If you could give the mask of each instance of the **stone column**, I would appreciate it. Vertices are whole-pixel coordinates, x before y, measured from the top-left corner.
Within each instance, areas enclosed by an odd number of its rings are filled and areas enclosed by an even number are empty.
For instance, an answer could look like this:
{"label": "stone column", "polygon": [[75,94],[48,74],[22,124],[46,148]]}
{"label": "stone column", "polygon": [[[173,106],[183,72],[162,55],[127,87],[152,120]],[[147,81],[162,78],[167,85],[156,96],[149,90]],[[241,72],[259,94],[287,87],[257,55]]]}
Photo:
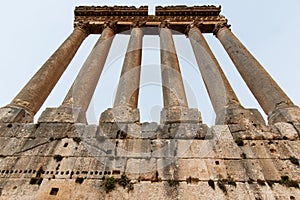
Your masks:
{"label": "stone column", "polygon": [[298,107],[296,107],[290,99],[271,77],[262,66],[246,48],[238,39],[229,29],[226,25],[219,24],[216,28],[214,32],[216,36],[220,41],[232,60],[241,75],[249,88],[265,112],[268,116],[269,124],[272,124],[278,122],[293,122],[300,121],[300,112]]}
{"label": "stone column", "polygon": [[260,114],[256,109],[244,109],[240,103],[237,97],[229,83],[218,62],[206,41],[199,28],[197,22],[190,25],[187,31],[198,65],[200,71],[211,101],[216,115],[216,124],[236,124],[245,123],[264,124],[264,120]]}
{"label": "stone column", "polygon": [[66,96],[62,104],[59,108],[48,108],[44,111],[39,119],[39,122],[58,122],[81,123],[86,123],[86,112],[87,110],[95,90],[102,71],[114,37],[115,31],[115,23],[110,23],[108,22],[104,24],[103,30],[100,37],[96,43],[90,54],[84,63],[72,86]]}
{"label": "stone column", "polygon": [[140,79],[140,75],[142,55],[142,45],[143,33],[142,29],[138,27],[134,27],[131,31],[131,35],[128,46],[124,61],[120,78],[116,95],[114,103],[114,107],[129,107],[134,109],[137,108],[138,103],[138,99]]}
{"label": "stone column", "polygon": [[84,24],[77,24],[69,37],[62,44],[52,55],[40,69],[25,86],[13,100],[10,104],[1,110],[0,117],[0,122],[22,122],[20,123],[32,122],[34,116],[40,108],[58,81],[72,59],[83,41],[87,37],[88,33],[88,27]]}
{"label": "stone column", "polygon": [[[164,108],[161,114],[161,122],[163,123],[180,122],[190,120],[192,116],[189,109],[182,78],[177,55],[174,43],[172,36],[172,32],[170,28],[170,23],[166,22],[161,23],[159,35],[160,37],[160,44],[161,66],[162,86],[163,92]],[[199,122],[201,117],[197,114],[195,120]]]}
{"label": "stone column", "polygon": [[128,45],[126,53],[124,60],[119,82],[113,107],[112,109],[109,109],[102,113],[100,118],[100,122],[138,122],[140,119],[138,107],[138,100],[140,80],[140,76],[142,55],[143,31],[141,26],[145,23],[135,22],[132,26],[130,39]]}

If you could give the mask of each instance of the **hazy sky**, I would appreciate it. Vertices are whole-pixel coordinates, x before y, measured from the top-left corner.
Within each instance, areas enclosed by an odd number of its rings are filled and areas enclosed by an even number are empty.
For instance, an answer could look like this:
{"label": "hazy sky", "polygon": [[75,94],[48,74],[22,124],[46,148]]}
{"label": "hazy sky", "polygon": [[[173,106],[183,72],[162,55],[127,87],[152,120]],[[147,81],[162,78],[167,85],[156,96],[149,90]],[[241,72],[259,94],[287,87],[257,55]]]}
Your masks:
{"label": "hazy sky", "polygon": [[[232,31],[246,46],[288,95],[296,105],[300,105],[299,85],[300,63],[299,57],[300,47],[300,14],[299,10],[300,0],[276,1],[267,0],[237,1],[230,0],[214,1],[177,1],[173,0],[157,1],[148,1],[136,0],[126,1],[104,0],[98,1],[87,0],[83,1],[39,0],[33,0],[21,1],[11,0],[2,2],[0,16],[2,20],[2,28],[0,34],[0,90],[1,94],[0,106],[4,106],[9,103],[48,58],[70,34],[73,29],[73,13],[75,6],[84,5],[133,5],[137,6],[148,5],[150,14],[154,14],[155,5],[222,5],[222,10],[221,14],[228,18]],[[161,88],[159,84],[160,73],[159,68],[159,38],[145,36],[142,69],[142,88],[140,92],[140,107],[143,121],[158,121],[159,111],[162,107]],[[100,113],[112,105],[115,92],[129,36],[121,36],[115,38],[97,89],[89,111],[89,121],[96,124]],[[204,123],[213,124],[214,114],[192,53],[189,42],[185,36],[174,36],[183,76],[190,106],[199,108],[202,113]],[[90,35],[84,42],[59,82],[41,109],[41,111],[48,107],[56,107],[60,105],[82,65],[99,35]],[[262,111],[240,77],[218,40],[211,35],[205,35],[208,41],[241,102],[246,107],[255,107]]]}

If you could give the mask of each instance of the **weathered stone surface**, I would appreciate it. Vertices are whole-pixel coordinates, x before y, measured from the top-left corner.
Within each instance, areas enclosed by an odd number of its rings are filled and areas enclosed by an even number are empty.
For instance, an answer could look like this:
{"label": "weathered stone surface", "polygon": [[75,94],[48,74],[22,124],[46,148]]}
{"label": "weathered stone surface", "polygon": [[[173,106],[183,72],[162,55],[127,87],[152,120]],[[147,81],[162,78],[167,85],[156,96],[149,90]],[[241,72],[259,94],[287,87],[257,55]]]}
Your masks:
{"label": "weathered stone surface", "polygon": [[219,180],[226,179],[228,176],[225,163],[224,160],[220,159],[204,159],[205,162],[207,167],[210,179],[215,181]]}
{"label": "weathered stone surface", "polygon": [[205,164],[204,160],[186,159],[180,159],[175,163],[176,167],[178,170],[178,180],[185,180],[185,181],[189,178],[195,179],[195,181],[204,180],[209,180],[210,178],[210,177],[206,163]]}
{"label": "weathered stone surface", "polygon": [[294,123],[294,126],[300,136],[300,124],[298,123]]}
{"label": "weathered stone surface", "polygon": [[182,107],[177,106],[177,107],[164,108],[161,112],[161,124],[176,123],[202,123],[201,113],[197,109]]}
{"label": "weathered stone surface", "polygon": [[226,124],[246,124],[259,126],[261,125],[265,125],[265,122],[262,116],[257,109],[247,109],[240,107],[228,107],[230,108],[225,108],[219,112],[217,114],[216,123],[214,123],[219,125]]}
{"label": "weathered stone surface", "polygon": [[296,130],[292,124],[286,123],[278,123],[274,124],[278,129],[282,136],[283,137],[290,140],[294,140],[298,139],[298,134]]}
{"label": "weathered stone surface", "polygon": [[271,112],[268,117],[269,124],[274,124],[278,122],[284,122],[295,123],[299,123],[300,121],[300,108],[296,106],[288,106],[290,107],[285,107],[276,109]]}
{"label": "weathered stone surface", "polygon": [[127,176],[131,178],[136,180],[138,179],[143,181],[148,180],[156,180],[157,162],[158,161],[154,158],[150,158],[152,159],[128,159],[127,161],[126,168],[125,172]]}
{"label": "weathered stone surface", "polygon": [[46,108],[46,109],[41,115],[38,120],[38,123],[48,123],[46,122],[52,123],[56,123],[54,122],[61,123],[81,123],[85,124],[87,123],[85,114],[81,109],[74,107],[60,106],[62,107],[54,108]]}
{"label": "weathered stone surface", "polygon": [[214,146],[215,147],[213,147],[216,153],[215,154],[215,158],[232,159],[240,159],[242,152],[241,150],[233,140],[218,140]]}
{"label": "weathered stone surface", "polygon": [[151,156],[157,158],[164,158],[175,157],[176,153],[177,145],[177,140],[176,140],[158,139],[157,140],[153,140],[150,142],[151,146]]}
{"label": "weathered stone surface", "polygon": [[160,138],[167,139],[171,138],[184,139],[201,139],[208,138],[211,136],[206,134],[208,129],[207,125],[202,124],[198,123],[172,123],[170,124],[166,124],[160,127],[161,129],[158,136]]}
{"label": "weathered stone surface", "polygon": [[[36,190],[35,195],[45,194],[49,196],[51,189],[46,192],[41,189],[46,182],[50,180],[63,181],[54,187],[60,188],[59,192],[63,191],[62,187],[75,187],[91,181],[98,181],[98,189],[102,190],[101,183],[103,176],[119,178],[123,174],[132,179],[135,189],[126,195],[131,199],[139,192],[136,188],[141,188],[140,184],[149,183],[149,191],[155,188],[154,184],[159,184],[163,187],[161,195],[166,199],[170,197],[190,196],[187,188],[191,189],[200,184],[211,189],[207,180],[213,180],[216,187],[213,194],[221,192],[220,199],[223,199],[223,193],[217,185],[218,180],[224,180],[228,196],[234,198],[242,192],[248,191],[240,195],[251,198],[261,198],[267,195],[274,197],[282,196],[281,190],[275,192],[268,186],[260,186],[257,182],[258,180],[279,182],[282,176],[288,176],[291,180],[300,181],[299,167],[290,161],[291,156],[299,159],[300,146],[297,137],[295,141],[281,139],[279,140],[243,140],[243,145],[238,146],[232,135],[228,126],[221,125],[212,127],[208,130],[210,137],[201,140],[196,138],[192,139],[157,139],[126,137],[122,139],[110,139],[99,130],[99,126],[93,125],[77,125],[66,123],[41,123],[38,127],[34,124],[22,125],[13,124],[10,128],[5,124],[0,124],[0,130],[9,133],[2,136],[0,142],[3,147],[0,153],[0,177],[7,180],[16,179],[21,181],[25,179],[30,191],[38,184],[29,185],[29,182],[41,179],[42,183]],[[131,125],[130,131],[141,130],[148,132],[160,131],[159,127],[154,124],[150,127],[143,127],[139,124],[123,124],[127,133]],[[191,132],[196,132],[204,126],[200,124],[185,124],[183,129]],[[115,190],[109,193],[103,193],[103,198],[109,198],[125,191],[118,186]],[[106,132],[120,130],[114,123],[106,123]],[[12,195],[10,189],[3,185],[2,195]],[[281,131],[287,132],[293,130],[291,126],[283,124]],[[179,185],[174,188],[168,185],[171,180],[179,181]],[[232,179],[236,183],[237,187],[229,185],[225,182]],[[263,127],[262,133],[266,131],[272,133],[273,128]],[[181,124],[169,124],[170,129],[177,128]],[[75,180],[83,180],[82,184],[76,183]],[[298,194],[292,191],[291,195]],[[241,183],[246,181],[250,184]],[[22,185],[16,187],[24,188]],[[24,137],[19,137],[24,133]],[[61,160],[56,160],[59,156]]]}
{"label": "weathered stone surface", "polygon": [[34,133],[36,130],[37,125],[35,124],[27,124],[9,123],[0,123],[0,137],[20,137],[24,138],[27,137],[35,137],[34,134]]}
{"label": "weathered stone surface", "polygon": [[6,107],[0,108],[0,123],[31,123],[33,122],[33,118],[32,114],[27,111],[23,108],[16,107],[12,106],[8,106]]}
{"label": "weathered stone surface", "polygon": [[177,146],[176,157],[183,158],[215,158],[218,156],[217,155],[214,150],[215,144],[213,140],[178,140],[177,142]]}
{"label": "weathered stone surface", "polygon": [[233,140],[233,138],[228,126],[226,125],[217,125],[212,127],[207,131],[211,132],[212,135],[214,140],[218,141],[221,140]]}
{"label": "weathered stone surface", "polygon": [[106,110],[101,114],[99,123],[112,123],[116,122],[121,123],[135,123],[140,121],[140,116],[139,109],[134,109],[127,107],[119,107],[115,108],[110,108]]}
{"label": "weathered stone surface", "polygon": [[153,122],[151,123],[142,123],[141,126],[141,138],[155,139],[158,138],[158,134],[159,126],[157,123]]}
{"label": "weathered stone surface", "polygon": [[244,168],[242,160],[224,160],[227,172],[228,177],[231,177],[233,180],[238,181],[248,181],[249,179],[248,175],[247,174],[246,169]]}
{"label": "weathered stone surface", "polygon": [[149,158],[151,157],[151,150],[150,141],[148,140],[138,139],[134,140],[132,139],[128,139],[126,140],[117,140],[116,152],[116,156],[124,157],[124,156],[128,157]]}
{"label": "weathered stone surface", "polygon": [[261,163],[262,172],[264,175],[265,180],[269,180],[273,181],[276,180],[280,180],[280,176],[278,170],[276,168],[272,159],[259,159],[260,165]]}
{"label": "weathered stone surface", "polygon": [[261,169],[260,163],[258,159],[244,159],[240,161],[245,169],[245,172],[247,176],[248,178],[249,176],[249,180],[257,181],[258,180],[264,180],[264,176],[262,172],[262,167]]}
{"label": "weathered stone surface", "polygon": [[50,138],[56,139],[57,138],[62,138],[67,137],[69,132],[72,131],[72,125],[68,123],[41,123],[37,129],[35,133],[36,138],[37,137]]}

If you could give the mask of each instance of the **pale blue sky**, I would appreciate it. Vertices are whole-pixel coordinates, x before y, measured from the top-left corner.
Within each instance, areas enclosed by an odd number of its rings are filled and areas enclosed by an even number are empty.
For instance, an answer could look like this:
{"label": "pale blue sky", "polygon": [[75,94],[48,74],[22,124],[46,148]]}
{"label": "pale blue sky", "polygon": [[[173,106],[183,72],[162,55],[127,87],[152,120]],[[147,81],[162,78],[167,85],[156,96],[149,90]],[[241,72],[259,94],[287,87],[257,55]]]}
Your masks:
{"label": "pale blue sky", "polygon": [[[300,15],[299,11],[300,1],[295,0],[281,1],[268,0],[236,1],[231,0],[213,1],[203,1],[199,0],[189,1],[143,1],[139,0],[125,1],[121,4],[114,0],[91,1],[93,0],[77,1],[45,0],[41,1],[37,0],[19,1],[11,0],[2,2],[0,16],[2,20],[2,30],[0,34],[0,90],[1,94],[0,107],[8,104],[47,59],[67,37],[73,30],[73,12],[76,5],[149,5],[150,14],[154,14],[155,5],[222,5],[222,10],[221,14],[228,18],[232,30],[235,34],[261,63],[292,100],[295,104],[300,105],[300,95],[298,87],[300,83],[300,62],[299,58],[300,46]],[[143,68],[142,79],[144,84],[141,90],[140,102],[142,121],[158,120],[159,110],[162,106],[161,91],[159,83],[159,38],[146,36],[144,42]],[[175,36],[175,41],[187,92],[190,106],[200,108],[205,123],[213,124],[213,112],[190,47],[189,41],[183,36]],[[116,87],[123,60],[122,53],[127,48],[128,36],[116,37],[106,65],[102,75],[89,114],[90,122],[96,123],[101,112],[112,105],[112,100]],[[41,109],[59,106],[99,35],[92,35],[87,38],[57,85]],[[261,110],[255,100],[246,87],[218,40],[211,35],[205,36],[244,107],[255,107]]]}

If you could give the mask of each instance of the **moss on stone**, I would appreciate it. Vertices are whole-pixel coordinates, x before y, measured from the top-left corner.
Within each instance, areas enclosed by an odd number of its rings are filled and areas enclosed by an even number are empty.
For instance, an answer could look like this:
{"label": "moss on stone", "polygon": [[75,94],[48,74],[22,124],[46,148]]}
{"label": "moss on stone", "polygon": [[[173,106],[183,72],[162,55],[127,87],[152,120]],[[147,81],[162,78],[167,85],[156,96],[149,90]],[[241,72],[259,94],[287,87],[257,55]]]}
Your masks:
{"label": "moss on stone", "polygon": [[226,186],[223,180],[218,180],[217,183],[218,186],[226,196],[227,192]]}
{"label": "moss on stone", "polygon": [[53,159],[57,161],[58,162],[60,162],[63,158],[61,155],[57,154],[53,156]]}
{"label": "moss on stone", "polygon": [[109,177],[105,179],[104,182],[104,189],[107,193],[111,191],[115,188],[116,180],[115,181],[114,177]]}
{"label": "moss on stone", "polygon": [[75,142],[78,144],[81,142],[81,138],[79,137],[74,137],[73,140]]}
{"label": "moss on stone", "polygon": [[257,179],[257,181],[258,185],[263,186],[265,186],[265,181],[260,179]]}
{"label": "moss on stone", "polygon": [[299,166],[299,161],[296,157],[292,156],[290,157],[289,158],[289,159],[291,163],[296,165]]}
{"label": "moss on stone", "polygon": [[244,142],[241,138],[237,138],[235,141],[235,143],[239,146],[244,146]]}
{"label": "moss on stone", "polygon": [[81,177],[77,177],[75,181],[75,183],[77,183],[82,184],[84,180],[85,179]]}
{"label": "moss on stone", "polygon": [[209,181],[208,179],[208,185],[214,190],[215,190],[215,186],[214,181],[210,179]]}
{"label": "moss on stone", "polygon": [[171,179],[167,180],[169,186],[172,187],[177,187],[179,185],[179,181],[174,179]]}
{"label": "moss on stone", "polygon": [[299,188],[299,185],[296,181],[290,180],[288,176],[281,176],[281,181],[280,179],[279,184],[284,185],[287,187],[290,187]]}

